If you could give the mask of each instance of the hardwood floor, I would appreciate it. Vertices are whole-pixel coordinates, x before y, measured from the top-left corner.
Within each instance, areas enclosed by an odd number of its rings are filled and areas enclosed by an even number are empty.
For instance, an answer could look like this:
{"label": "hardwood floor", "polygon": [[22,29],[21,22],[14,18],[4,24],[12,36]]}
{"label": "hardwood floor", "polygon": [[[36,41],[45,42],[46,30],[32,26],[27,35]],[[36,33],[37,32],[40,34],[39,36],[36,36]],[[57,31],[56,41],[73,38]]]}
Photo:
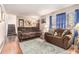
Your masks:
{"label": "hardwood floor", "polygon": [[[19,44],[19,38],[18,40],[17,36],[8,36],[5,44],[3,48],[1,53],[4,54],[22,54],[22,51]],[[79,53],[79,50],[76,50],[76,47],[74,50],[71,46],[68,50],[70,54],[75,54]]]}
{"label": "hardwood floor", "polygon": [[67,50],[71,53],[69,54],[79,54],[79,49],[74,45],[73,45]]}
{"label": "hardwood floor", "polygon": [[4,54],[22,54],[22,51],[19,44],[19,40],[18,40],[17,36],[9,36],[8,35],[7,40],[3,48],[1,53]]}

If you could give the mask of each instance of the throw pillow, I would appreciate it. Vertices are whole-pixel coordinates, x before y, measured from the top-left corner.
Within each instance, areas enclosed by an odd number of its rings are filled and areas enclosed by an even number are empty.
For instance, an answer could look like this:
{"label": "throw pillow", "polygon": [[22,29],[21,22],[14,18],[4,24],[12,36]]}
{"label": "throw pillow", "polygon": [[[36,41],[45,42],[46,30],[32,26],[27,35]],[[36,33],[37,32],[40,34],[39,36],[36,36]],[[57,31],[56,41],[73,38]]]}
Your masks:
{"label": "throw pillow", "polygon": [[52,35],[54,35],[54,29],[52,30],[51,30],[48,32]]}
{"label": "throw pillow", "polygon": [[54,36],[58,35],[57,34],[57,32],[55,32]]}
{"label": "throw pillow", "polygon": [[55,30],[53,28],[52,33],[53,36],[55,32],[54,33]]}
{"label": "throw pillow", "polygon": [[67,31],[66,29],[62,34],[62,36],[65,36]]}
{"label": "throw pillow", "polygon": [[54,33],[52,32],[47,33],[50,35],[54,35]]}

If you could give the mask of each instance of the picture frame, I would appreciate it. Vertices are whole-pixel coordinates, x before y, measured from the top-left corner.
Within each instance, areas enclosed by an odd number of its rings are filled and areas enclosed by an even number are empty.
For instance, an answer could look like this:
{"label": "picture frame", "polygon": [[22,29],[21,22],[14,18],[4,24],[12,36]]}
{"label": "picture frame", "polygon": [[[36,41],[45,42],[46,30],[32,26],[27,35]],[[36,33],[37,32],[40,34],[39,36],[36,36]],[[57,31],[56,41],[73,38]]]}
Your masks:
{"label": "picture frame", "polygon": [[46,23],[46,19],[44,18],[42,18],[41,21],[41,23]]}
{"label": "picture frame", "polygon": [[19,19],[19,27],[24,27],[24,19]]}

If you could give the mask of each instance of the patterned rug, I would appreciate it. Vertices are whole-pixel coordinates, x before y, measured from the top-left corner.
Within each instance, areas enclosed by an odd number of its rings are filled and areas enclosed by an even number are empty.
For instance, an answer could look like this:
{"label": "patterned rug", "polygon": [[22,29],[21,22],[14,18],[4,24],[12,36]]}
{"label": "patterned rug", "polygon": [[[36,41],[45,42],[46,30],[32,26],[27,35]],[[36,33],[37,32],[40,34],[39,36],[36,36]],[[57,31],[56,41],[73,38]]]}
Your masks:
{"label": "patterned rug", "polygon": [[25,41],[20,43],[20,46],[24,54],[68,54],[68,51],[65,50],[59,47],[52,44],[48,43],[45,41],[39,38],[36,38],[31,40]]}

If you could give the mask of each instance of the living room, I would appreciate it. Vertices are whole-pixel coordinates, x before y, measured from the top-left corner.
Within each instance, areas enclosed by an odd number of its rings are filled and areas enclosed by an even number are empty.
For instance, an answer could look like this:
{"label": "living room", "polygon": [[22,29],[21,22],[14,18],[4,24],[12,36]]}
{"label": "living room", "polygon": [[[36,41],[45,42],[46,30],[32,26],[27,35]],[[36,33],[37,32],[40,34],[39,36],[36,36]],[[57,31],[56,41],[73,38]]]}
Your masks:
{"label": "living room", "polygon": [[79,29],[79,23],[78,25],[79,19],[78,21],[79,17],[79,5],[77,4],[1,4],[0,7],[1,28],[0,30],[1,34],[0,37],[1,35],[2,41],[0,42],[0,46],[1,48],[0,49],[2,54],[12,54],[10,53],[15,54],[68,54],[77,53],[75,54],[79,53],[78,36],[77,34],[75,38],[72,36],[74,36],[73,31],[74,33],[73,29]]}

